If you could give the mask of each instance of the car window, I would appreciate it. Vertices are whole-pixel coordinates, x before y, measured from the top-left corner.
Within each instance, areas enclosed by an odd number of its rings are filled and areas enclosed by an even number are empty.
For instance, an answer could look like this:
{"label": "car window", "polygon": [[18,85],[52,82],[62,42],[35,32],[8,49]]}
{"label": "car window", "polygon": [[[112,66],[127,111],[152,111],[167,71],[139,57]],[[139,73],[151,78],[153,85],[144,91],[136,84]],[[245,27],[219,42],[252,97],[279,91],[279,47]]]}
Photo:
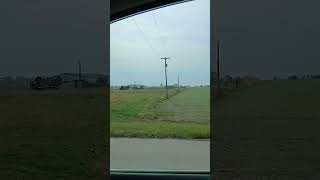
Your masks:
{"label": "car window", "polygon": [[210,6],[210,0],[195,0],[150,11],[115,22],[110,27],[110,72],[110,83],[111,141],[110,147],[111,169],[160,170],[204,170],[209,171],[210,165],[209,151],[210,121]]}

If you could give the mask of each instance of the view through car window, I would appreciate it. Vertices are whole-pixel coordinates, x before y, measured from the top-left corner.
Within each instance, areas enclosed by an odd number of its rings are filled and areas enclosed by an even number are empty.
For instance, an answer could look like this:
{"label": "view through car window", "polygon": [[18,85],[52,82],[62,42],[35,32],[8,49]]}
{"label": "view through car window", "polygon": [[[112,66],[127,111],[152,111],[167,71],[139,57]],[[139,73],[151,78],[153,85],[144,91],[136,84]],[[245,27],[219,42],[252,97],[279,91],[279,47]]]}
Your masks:
{"label": "view through car window", "polygon": [[118,21],[110,25],[110,74],[111,142],[110,146],[111,169],[160,170],[209,170],[210,166],[209,144],[210,132],[210,21],[210,0],[195,0],[150,11]]}

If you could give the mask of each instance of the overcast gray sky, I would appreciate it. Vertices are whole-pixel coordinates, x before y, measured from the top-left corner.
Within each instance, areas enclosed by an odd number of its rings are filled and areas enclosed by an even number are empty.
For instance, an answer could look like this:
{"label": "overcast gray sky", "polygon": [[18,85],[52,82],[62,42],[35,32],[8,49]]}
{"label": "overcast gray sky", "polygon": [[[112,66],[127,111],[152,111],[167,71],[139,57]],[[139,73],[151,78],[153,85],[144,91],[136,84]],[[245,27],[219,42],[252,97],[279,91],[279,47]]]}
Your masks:
{"label": "overcast gray sky", "polygon": [[263,78],[272,78],[273,75],[284,76],[295,74],[301,75],[310,73],[313,74],[320,74],[320,55],[319,51],[320,35],[320,13],[319,9],[320,5],[320,1],[316,0],[221,0],[216,0],[216,20],[215,24],[216,30],[216,37],[222,41],[221,64],[221,71],[223,74],[242,75],[254,75]]}
{"label": "overcast gray sky", "polygon": [[108,69],[107,64],[108,60],[106,44],[108,41],[106,27],[106,3],[102,1],[74,0],[0,0],[0,20],[1,24],[0,31],[0,77],[5,76],[23,76],[54,75],[66,72],[77,72],[77,61],[81,60],[83,67],[83,72],[106,74]]}
{"label": "overcast gray sky", "polygon": [[134,83],[148,85],[160,85],[160,83],[165,83],[164,66],[164,60],[159,59],[166,56],[171,58],[168,62],[168,84],[173,84],[177,83],[177,77],[180,76],[181,83],[185,85],[192,85],[209,84],[210,76],[210,0],[197,0],[162,8],[134,16],[111,24],[110,29],[110,51],[111,85],[122,85]]}
{"label": "overcast gray sky", "polygon": [[[56,74],[66,72],[77,72],[77,59],[81,60],[83,64],[83,72],[96,73],[106,73],[108,59],[106,47],[108,41],[106,37],[105,0],[93,3],[87,0],[27,0],[1,0],[0,5],[0,77],[9,75],[13,76],[20,75],[27,76]],[[222,42],[221,73],[235,75],[256,75],[260,77],[269,78],[275,75],[302,74],[306,73],[319,74],[320,70],[320,55],[319,51],[320,33],[320,1],[316,0],[240,0],[216,0],[215,18],[216,35]],[[180,73],[182,83],[206,83],[209,79],[209,0],[199,0],[160,9],[154,11],[158,23],[160,34],[155,27],[152,13],[147,13],[136,16],[135,20],[143,30],[154,48],[160,55],[154,54],[142,34],[130,18],[111,25],[111,80],[120,84],[135,81],[139,83],[153,83],[157,85],[164,82],[163,63],[159,58],[166,55],[174,59],[168,63],[169,83],[176,83],[177,74]],[[161,37],[166,37],[166,53],[161,44]]]}

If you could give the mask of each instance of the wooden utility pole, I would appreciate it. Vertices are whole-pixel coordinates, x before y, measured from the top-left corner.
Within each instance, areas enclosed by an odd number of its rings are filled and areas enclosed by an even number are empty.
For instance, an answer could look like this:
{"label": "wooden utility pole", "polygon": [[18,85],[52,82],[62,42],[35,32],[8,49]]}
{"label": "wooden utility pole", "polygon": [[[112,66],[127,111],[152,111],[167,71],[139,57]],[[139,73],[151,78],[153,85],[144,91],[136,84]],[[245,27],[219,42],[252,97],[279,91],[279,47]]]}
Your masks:
{"label": "wooden utility pole", "polygon": [[77,80],[81,81],[81,80],[82,76],[81,78],[82,74],[81,67],[81,63],[79,59],[78,61],[78,77],[79,79]]}
{"label": "wooden utility pole", "polygon": [[180,92],[179,89],[179,74],[178,77],[178,92]]}
{"label": "wooden utility pole", "polygon": [[82,77],[81,64],[80,60],[78,60],[78,81],[75,81],[75,85],[78,89],[80,87],[82,82],[81,81]]}
{"label": "wooden utility pole", "polygon": [[217,44],[217,94],[219,97],[220,91],[220,42],[218,39]]}
{"label": "wooden utility pole", "polygon": [[171,58],[163,57],[165,58],[160,58],[165,60],[165,75],[166,89],[166,97],[168,100],[168,94],[167,81],[167,64],[166,60]]}

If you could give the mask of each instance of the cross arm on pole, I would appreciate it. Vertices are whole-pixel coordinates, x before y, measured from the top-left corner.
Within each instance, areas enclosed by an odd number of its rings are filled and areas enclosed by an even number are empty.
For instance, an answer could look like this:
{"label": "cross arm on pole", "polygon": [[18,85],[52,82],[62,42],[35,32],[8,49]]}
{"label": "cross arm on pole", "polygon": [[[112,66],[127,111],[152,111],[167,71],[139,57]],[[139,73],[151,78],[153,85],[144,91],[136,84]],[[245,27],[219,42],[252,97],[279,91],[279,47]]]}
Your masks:
{"label": "cross arm on pole", "polygon": [[168,100],[168,93],[167,80],[167,65],[166,60],[171,58],[165,57],[160,59],[164,59],[165,61],[165,74],[166,88],[166,97]]}

